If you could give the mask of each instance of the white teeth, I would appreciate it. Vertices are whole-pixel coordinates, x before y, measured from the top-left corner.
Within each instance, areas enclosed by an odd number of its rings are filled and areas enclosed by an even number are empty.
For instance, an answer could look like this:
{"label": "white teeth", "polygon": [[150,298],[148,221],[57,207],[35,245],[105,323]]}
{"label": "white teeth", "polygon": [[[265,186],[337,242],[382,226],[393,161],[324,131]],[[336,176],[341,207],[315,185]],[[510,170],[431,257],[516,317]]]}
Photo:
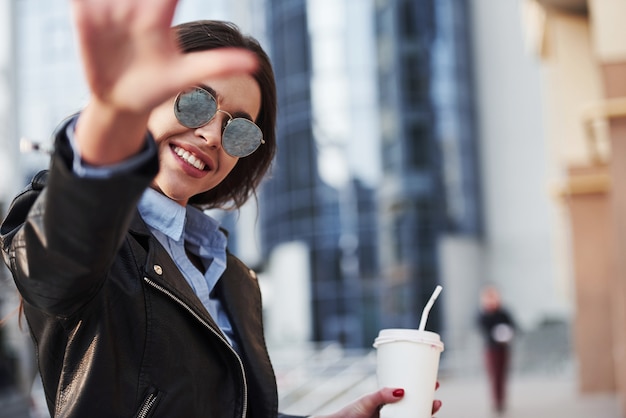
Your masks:
{"label": "white teeth", "polygon": [[189,152],[179,147],[175,146],[174,151],[179,157],[192,166],[200,170],[204,170],[205,164],[198,158]]}

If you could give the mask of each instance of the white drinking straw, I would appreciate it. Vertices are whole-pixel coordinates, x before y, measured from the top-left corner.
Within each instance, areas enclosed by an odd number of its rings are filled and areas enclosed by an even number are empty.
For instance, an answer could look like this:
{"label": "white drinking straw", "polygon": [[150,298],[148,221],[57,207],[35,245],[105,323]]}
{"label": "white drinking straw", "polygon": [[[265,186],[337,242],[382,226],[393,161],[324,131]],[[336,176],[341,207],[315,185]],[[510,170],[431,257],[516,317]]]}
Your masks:
{"label": "white drinking straw", "polygon": [[420,322],[419,329],[421,331],[425,330],[425,327],[429,313],[429,312],[438,296],[442,290],[442,286],[438,285],[435,289],[428,302],[424,308],[422,314]]}

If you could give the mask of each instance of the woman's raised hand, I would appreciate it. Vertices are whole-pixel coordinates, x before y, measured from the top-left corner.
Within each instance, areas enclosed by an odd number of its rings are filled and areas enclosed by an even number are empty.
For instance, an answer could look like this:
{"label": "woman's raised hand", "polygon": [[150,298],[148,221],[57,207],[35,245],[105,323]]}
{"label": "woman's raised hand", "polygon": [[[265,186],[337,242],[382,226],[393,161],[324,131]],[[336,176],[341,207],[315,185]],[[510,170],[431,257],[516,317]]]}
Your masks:
{"label": "woman's raised hand", "polygon": [[246,52],[225,50],[186,54],[180,53],[170,28],[178,0],[72,0],[73,13],[85,75],[94,100],[128,112],[145,113],[186,87],[207,78],[231,73],[252,71],[256,65],[252,55]]}
{"label": "woman's raised hand", "polygon": [[136,154],[143,146],[149,115],[153,109],[185,88],[209,78],[244,72],[252,72],[256,67],[256,58],[248,51],[222,49],[184,54],[180,52],[171,27],[177,0],[72,0],[72,9],[85,76],[91,93],[90,102],[81,113],[75,129],[75,136],[83,161],[94,166],[114,164]]}

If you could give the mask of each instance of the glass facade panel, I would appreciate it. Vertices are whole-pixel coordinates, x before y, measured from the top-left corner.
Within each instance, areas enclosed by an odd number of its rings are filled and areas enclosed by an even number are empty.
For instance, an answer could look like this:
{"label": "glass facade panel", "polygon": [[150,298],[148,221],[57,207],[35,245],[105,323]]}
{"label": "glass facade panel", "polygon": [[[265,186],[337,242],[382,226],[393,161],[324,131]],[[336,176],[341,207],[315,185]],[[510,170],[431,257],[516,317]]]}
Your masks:
{"label": "glass facade panel", "polygon": [[[377,35],[379,39],[380,94],[381,106],[385,110],[381,115],[383,147],[381,151],[384,170],[384,184],[395,185],[381,193],[380,212],[381,246],[388,242],[388,248],[380,250],[383,279],[382,291],[385,302],[381,320],[383,326],[416,326],[422,309],[439,280],[438,253],[438,240],[441,235],[451,233],[476,234],[480,229],[479,204],[474,117],[468,110],[472,108],[472,88],[467,4],[461,0],[389,0],[377,2]],[[436,311],[428,321],[435,330],[441,323]],[[391,115],[399,121],[400,128],[392,133]]]}

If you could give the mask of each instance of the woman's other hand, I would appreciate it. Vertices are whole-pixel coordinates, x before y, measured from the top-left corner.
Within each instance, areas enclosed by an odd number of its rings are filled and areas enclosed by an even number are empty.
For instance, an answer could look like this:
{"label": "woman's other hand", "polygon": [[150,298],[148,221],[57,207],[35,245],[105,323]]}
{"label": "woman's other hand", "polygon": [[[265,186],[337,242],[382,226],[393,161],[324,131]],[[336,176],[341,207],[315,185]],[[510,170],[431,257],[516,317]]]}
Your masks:
{"label": "woman's other hand", "polygon": [[[380,409],[383,405],[400,401],[404,395],[404,390],[400,388],[383,388],[364,396],[353,402],[334,414],[316,417],[314,418],[378,418]],[[432,412],[433,415],[438,412],[442,405],[441,400],[434,400]],[[439,382],[437,382],[436,388],[439,388]]]}

